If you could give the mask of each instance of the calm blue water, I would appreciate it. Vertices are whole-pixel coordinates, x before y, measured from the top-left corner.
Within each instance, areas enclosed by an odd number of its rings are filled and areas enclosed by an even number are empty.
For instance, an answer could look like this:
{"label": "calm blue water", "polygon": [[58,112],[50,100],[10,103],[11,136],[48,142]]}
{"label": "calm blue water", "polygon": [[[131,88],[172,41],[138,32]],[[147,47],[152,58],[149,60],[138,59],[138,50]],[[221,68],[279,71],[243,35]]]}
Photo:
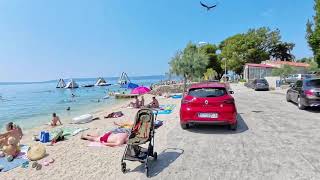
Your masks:
{"label": "calm blue water", "polygon": [[[110,99],[103,99],[109,91],[125,91],[125,89],[121,89],[118,85],[114,85],[105,87],[96,87],[72,89],[55,89],[57,81],[48,81],[50,82],[23,84],[0,84],[0,96],[3,98],[0,101],[0,128],[3,128],[6,123],[10,121],[16,122],[24,128],[30,128],[37,125],[46,123],[50,121],[51,115],[55,111],[60,117],[69,118],[94,111],[93,110],[108,104],[114,104],[120,102],[111,97]],[[149,86],[154,83],[164,79],[163,75],[155,77],[149,77],[131,78],[132,82],[140,85]],[[76,79],[76,81],[79,85],[86,84],[94,84],[96,79]],[[106,78],[107,82],[112,84],[116,84],[117,80],[114,78]],[[72,98],[70,94],[75,94],[77,97]],[[71,108],[71,111],[66,111],[67,106]]]}

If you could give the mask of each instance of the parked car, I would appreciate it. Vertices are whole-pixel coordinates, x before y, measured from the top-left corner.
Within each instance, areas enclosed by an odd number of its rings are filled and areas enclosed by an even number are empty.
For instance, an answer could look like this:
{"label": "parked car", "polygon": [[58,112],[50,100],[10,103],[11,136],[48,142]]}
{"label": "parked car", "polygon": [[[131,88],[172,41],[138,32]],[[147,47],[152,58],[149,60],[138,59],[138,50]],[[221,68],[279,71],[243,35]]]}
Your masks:
{"label": "parked car", "polygon": [[320,80],[319,78],[317,79],[309,79],[299,80],[293,85],[291,87],[287,92],[286,96],[286,100],[289,102],[291,101],[298,104],[298,108],[302,110],[308,107],[320,106]]}
{"label": "parked car", "polygon": [[224,125],[228,125],[231,130],[237,130],[237,111],[234,99],[231,95],[233,93],[226,84],[222,83],[212,82],[208,82],[204,83],[198,83],[191,86],[187,91],[181,102],[180,115],[180,122],[182,129],[188,129],[190,124],[209,124]]}
{"label": "parked car", "polygon": [[253,81],[252,82],[250,86],[251,88],[257,91],[258,90],[269,90],[269,85],[266,79],[256,79]]}
{"label": "parked car", "polygon": [[315,75],[313,74],[292,74],[294,75],[289,75],[289,76],[285,78],[285,82],[289,84],[295,83],[299,80],[314,78],[315,78]]}

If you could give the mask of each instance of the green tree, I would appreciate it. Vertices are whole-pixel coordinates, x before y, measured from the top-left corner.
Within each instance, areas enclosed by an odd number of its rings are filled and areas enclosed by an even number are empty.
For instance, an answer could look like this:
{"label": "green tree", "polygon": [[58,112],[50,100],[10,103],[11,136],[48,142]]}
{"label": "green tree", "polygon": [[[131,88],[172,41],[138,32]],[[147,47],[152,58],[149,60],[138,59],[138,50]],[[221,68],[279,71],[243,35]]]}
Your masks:
{"label": "green tree", "polygon": [[188,43],[186,47],[183,51],[178,51],[174,56],[169,63],[170,67],[170,72],[173,74],[181,76],[184,78],[185,86],[186,89],[186,81],[189,80],[193,80],[202,78],[204,73],[206,72],[206,66],[207,68],[209,62],[208,57],[206,54],[202,53],[196,45],[192,43]]}
{"label": "green tree", "polygon": [[272,46],[269,52],[271,57],[272,57],[277,60],[286,61],[291,61],[295,58],[293,54],[291,54],[291,52],[293,49],[295,45],[296,44],[284,42],[281,42]]}
{"label": "green tree", "polygon": [[306,36],[308,43],[310,47],[313,52],[315,61],[318,63],[318,67],[320,64],[320,45],[319,47],[320,41],[320,0],[315,0],[314,11],[315,9],[315,15],[313,18],[313,23],[309,20],[308,19],[306,30]]}
{"label": "green tree", "polygon": [[285,77],[291,74],[293,74],[297,72],[296,69],[291,66],[287,65],[284,65],[284,66],[280,68],[276,68],[272,70],[272,75],[274,76],[278,76]]}
{"label": "green tree", "polygon": [[310,72],[319,72],[320,70],[317,62],[313,61],[309,62],[310,67],[309,65],[308,70]]}
{"label": "green tree", "polygon": [[272,47],[279,43],[281,38],[279,30],[271,31],[269,28],[263,27],[258,29],[251,29],[246,33],[241,34],[237,34],[233,36],[228,38],[220,43],[221,57],[226,59],[228,68],[234,71],[239,74],[242,72],[245,63],[260,63],[265,60],[269,59],[270,55],[269,51],[270,51]]}
{"label": "green tree", "polygon": [[215,79],[215,77],[219,74],[214,70],[212,69],[214,68],[211,68],[207,69],[207,70],[204,74],[203,76],[204,80],[211,80]]}
{"label": "green tree", "polygon": [[212,68],[217,74],[218,78],[222,76],[223,70],[221,67],[221,62],[218,58],[217,52],[218,48],[216,45],[212,44],[207,44],[205,45],[200,47],[200,51],[204,53],[208,56],[209,60],[208,66],[205,68],[209,69]]}
{"label": "green tree", "polygon": [[245,63],[261,63],[261,62],[269,59],[270,57],[275,56],[275,58],[281,58],[281,60],[293,59],[294,57],[290,52],[295,45],[291,43],[281,42],[280,31],[277,29],[273,31],[266,27],[256,29],[250,29],[247,33],[237,34],[228,38],[220,43],[221,57],[226,59],[228,69],[232,70],[239,74],[242,72]]}
{"label": "green tree", "polygon": [[309,63],[313,61],[314,61],[313,57],[303,57],[305,58],[298,59],[297,62],[305,63]]}

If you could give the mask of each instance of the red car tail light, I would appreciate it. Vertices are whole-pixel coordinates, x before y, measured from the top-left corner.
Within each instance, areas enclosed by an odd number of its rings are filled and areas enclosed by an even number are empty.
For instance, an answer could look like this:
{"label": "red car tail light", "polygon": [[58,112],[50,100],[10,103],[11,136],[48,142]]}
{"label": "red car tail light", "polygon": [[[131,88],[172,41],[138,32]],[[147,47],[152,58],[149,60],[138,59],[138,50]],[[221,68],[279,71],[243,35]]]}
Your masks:
{"label": "red car tail light", "polygon": [[181,104],[188,104],[194,101],[193,100],[193,99],[190,100],[189,98],[189,100],[184,98],[183,100],[182,98]]}
{"label": "red car tail light", "polygon": [[309,96],[314,96],[314,91],[312,90],[307,90],[303,92],[306,94],[304,95]]}

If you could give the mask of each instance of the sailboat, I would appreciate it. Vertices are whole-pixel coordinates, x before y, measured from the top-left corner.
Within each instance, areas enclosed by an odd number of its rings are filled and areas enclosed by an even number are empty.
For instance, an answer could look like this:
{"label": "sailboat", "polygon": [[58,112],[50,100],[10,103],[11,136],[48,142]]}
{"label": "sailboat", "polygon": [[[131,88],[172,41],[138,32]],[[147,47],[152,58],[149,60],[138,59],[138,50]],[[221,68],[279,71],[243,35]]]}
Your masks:
{"label": "sailboat", "polygon": [[121,86],[121,88],[129,89],[133,89],[137,87],[139,87],[139,85],[132,83],[131,82],[128,76],[125,72],[123,72],[120,77],[118,81],[118,82]]}
{"label": "sailboat", "polygon": [[70,82],[68,82],[66,86],[65,87],[65,88],[69,88],[74,89],[72,88],[77,88],[80,86],[72,79],[71,78]]}
{"label": "sailboat", "polygon": [[106,86],[111,85],[107,83],[104,78],[100,77],[100,79],[99,77],[95,85],[96,86]]}
{"label": "sailboat", "polygon": [[65,81],[63,79],[59,79],[58,83],[56,87],[57,88],[64,88],[66,85]]}
{"label": "sailboat", "polygon": [[118,81],[118,82],[120,85],[124,85],[130,83],[131,82],[128,76],[125,72],[122,72],[122,73]]}

